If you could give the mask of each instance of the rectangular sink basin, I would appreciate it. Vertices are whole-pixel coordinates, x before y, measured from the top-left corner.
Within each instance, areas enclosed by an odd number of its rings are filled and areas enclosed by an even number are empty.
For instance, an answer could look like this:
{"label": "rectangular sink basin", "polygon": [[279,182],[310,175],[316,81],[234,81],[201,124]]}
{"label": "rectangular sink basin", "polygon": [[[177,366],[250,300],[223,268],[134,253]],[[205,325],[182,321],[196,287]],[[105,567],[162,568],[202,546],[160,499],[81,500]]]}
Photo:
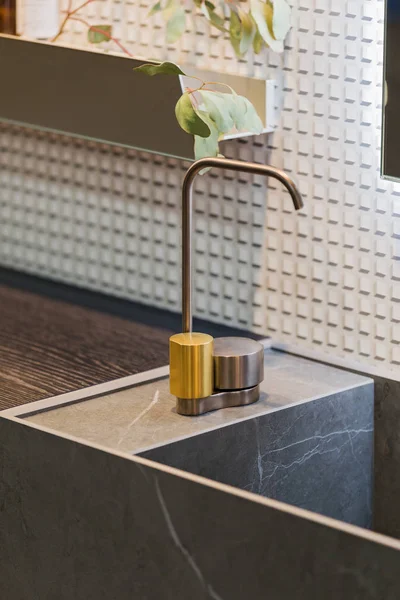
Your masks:
{"label": "rectangular sink basin", "polygon": [[225,409],[197,417],[183,417],[175,412],[175,399],[168,392],[168,377],[163,377],[101,395],[87,395],[78,401],[57,400],[46,407],[29,407],[30,413],[24,417],[29,422],[99,444],[106,447],[136,455],[226,484],[364,527],[370,527],[372,520],[373,440],[373,382],[366,378],[268,349],[265,354],[265,376],[259,401],[251,406]]}
{"label": "rectangular sink basin", "polygon": [[0,597],[17,598],[50,598],[56,594],[60,600],[98,600],[142,598],[153,600],[179,598],[229,600],[252,598],[348,600],[397,600],[400,586],[400,541],[371,531],[372,512],[374,383],[369,379],[269,349],[265,354],[265,376],[260,401],[253,405],[226,409],[198,417],[183,417],[175,413],[175,400],[169,392],[166,368],[0,412]]}

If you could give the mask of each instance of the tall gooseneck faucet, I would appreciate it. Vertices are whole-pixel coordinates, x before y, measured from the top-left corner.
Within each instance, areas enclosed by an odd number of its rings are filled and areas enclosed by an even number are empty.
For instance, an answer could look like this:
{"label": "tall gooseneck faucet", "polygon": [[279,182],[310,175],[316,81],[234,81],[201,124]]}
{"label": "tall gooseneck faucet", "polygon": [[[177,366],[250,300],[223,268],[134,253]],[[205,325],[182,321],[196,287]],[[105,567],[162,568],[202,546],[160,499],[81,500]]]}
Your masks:
{"label": "tall gooseneck faucet", "polygon": [[280,181],[286,188],[291,196],[295,209],[300,210],[303,206],[303,201],[298,189],[293,181],[285,172],[271,166],[222,158],[210,158],[201,159],[193,163],[189,168],[184,178],[182,190],[182,302],[183,332],[192,332],[192,231],[193,209],[193,186],[196,176],[204,169],[214,167],[239,172],[243,172],[271,177]]}
{"label": "tall gooseneck faucet", "polygon": [[271,177],[281,182],[289,192],[296,210],[300,210],[303,206],[302,196],[292,179],[284,172],[271,166],[222,158],[204,158],[193,163],[189,168],[184,178],[182,192],[182,323],[183,333],[170,337],[170,390],[177,398],[177,412],[186,415],[198,415],[210,410],[255,402],[259,397],[260,392],[259,385],[263,380],[264,351],[261,343],[245,338],[219,338],[215,340],[206,334],[192,332],[192,231],[193,209],[193,184],[196,177],[202,170],[214,167],[239,172],[243,172]]}

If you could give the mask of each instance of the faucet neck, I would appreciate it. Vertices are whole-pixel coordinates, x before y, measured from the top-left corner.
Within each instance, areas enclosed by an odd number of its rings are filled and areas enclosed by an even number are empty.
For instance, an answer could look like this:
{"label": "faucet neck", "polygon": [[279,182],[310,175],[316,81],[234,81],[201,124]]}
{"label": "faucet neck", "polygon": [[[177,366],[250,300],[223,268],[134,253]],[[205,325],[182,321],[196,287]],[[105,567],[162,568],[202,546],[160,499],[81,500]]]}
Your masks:
{"label": "faucet neck", "polygon": [[222,158],[209,157],[195,161],[189,168],[184,178],[182,190],[182,319],[182,328],[184,333],[192,333],[192,309],[192,231],[193,209],[193,183],[199,172],[205,169],[214,167],[239,172],[244,172],[272,177],[280,181],[287,189],[292,199],[296,210],[300,210],[304,205],[299,191],[292,179],[283,171],[271,166]]}

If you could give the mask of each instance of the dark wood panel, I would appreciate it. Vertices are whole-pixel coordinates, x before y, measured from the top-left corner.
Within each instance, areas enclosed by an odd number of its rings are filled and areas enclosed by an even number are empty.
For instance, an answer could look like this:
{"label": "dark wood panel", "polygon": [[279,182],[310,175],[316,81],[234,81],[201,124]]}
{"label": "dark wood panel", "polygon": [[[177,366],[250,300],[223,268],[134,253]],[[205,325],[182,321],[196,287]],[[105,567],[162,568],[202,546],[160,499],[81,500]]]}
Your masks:
{"label": "dark wood panel", "polygon": [[[86,290],[0,267],[0,410],[163,366],[168,363],[168,341],[170,334],[181,330],[181,315],[176,313]],[[245,331],[195,318],[194,329],[208,333],[214,337],[228,335],[249,335],[256,339],[260,337]]]}
{"label": "dark wood panel", "polygon": [[22,290],[0,285],[0,409],[6,408],[158,367],[168,363],[168,339],[171,331],[140,323]]}

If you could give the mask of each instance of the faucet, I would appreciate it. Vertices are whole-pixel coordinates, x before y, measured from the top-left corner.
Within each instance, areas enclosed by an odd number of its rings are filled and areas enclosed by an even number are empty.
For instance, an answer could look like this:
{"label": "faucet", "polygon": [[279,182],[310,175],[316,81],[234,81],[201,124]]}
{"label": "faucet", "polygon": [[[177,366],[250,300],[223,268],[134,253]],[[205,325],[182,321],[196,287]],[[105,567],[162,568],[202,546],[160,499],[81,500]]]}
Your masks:
{"label": "faucet", "polygon": [[196,416],[212,410],[233,406],[246,405],[258,401],[260,394],[260,384],[264,378],[264,348],[258,341],[242,337],[227,337],[214,339],[209,334],[192,332],[192,249],[193,185],[195,178],[202,170],[214,167],[234,171],[269,176],[281,182],[289,192],[296,210],[303,208],[303,201],[299,191],[292,179],[283,171],[271,166],[222,158],[209,157],[197,160],[189,168],[183,181],[182,196],[182,332],[170,337],[170,393],[177,397],[176,409],[179,414]]}

